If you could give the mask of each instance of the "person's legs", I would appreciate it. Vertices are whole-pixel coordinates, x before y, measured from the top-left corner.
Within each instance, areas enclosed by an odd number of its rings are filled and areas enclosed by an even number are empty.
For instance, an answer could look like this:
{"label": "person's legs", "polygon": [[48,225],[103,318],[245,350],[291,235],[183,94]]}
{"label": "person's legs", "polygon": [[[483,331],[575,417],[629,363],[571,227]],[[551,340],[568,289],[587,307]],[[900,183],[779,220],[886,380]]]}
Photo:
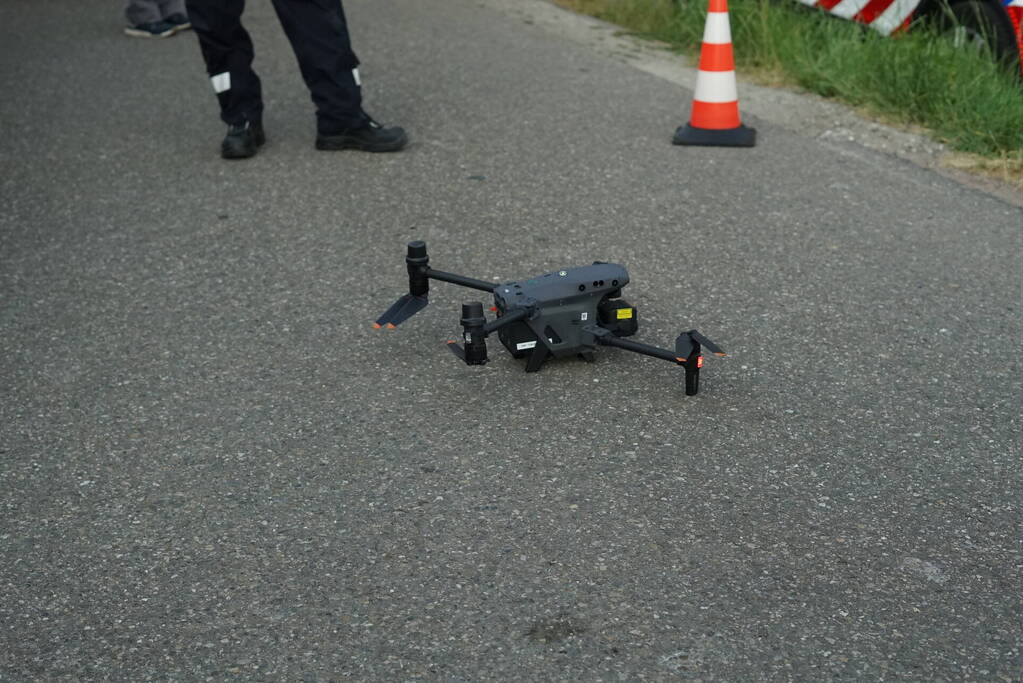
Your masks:
{"label": "person's legs", "polygon": [[186,0],[186,9],[193,28],[198,36],[200,46],[212,84],[220,105],[222,120],[230,126],[244,126],[248,124],[261,124],[263,109],[260,80],[251,67],[254,56],[253,46],[248,33],[242,26],[241,17],[244,7],[244,0]]}
{"label": "person's legs", "polygon": [[340,0],[273,0],[273,5],[296,55],[303,78],[309,89],[317,111],[317,129],[320,134],[334,134],[350,128],[365,127],[370,121],[361,108],[361,89],[356,72],[359,62],[351,47],[347,24]]}
{"label": "person's legs", "polygon": [[400,150],[408,143],[405,131],[399,127],[384,128],[375,123],[362,109],[361,85],[357,69],[359,62],[351,47],[346,19],[340,0],[273,0],[275,9],[297,57],[302,75],[308,87],[317,110],[317,129],[316,148],[322,150],[356,149],[373,152],[387,152]]}

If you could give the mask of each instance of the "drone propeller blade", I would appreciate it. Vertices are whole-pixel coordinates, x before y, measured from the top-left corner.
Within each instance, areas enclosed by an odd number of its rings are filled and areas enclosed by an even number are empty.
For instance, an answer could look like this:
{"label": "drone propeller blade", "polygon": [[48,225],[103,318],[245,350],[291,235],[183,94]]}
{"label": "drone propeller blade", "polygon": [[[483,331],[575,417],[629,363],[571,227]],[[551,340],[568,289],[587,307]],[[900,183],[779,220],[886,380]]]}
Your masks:
{"label": "drone propeller blade", "polygon": [[688,358],[698,344],[708,348],[706,349],[718,356],[725,356],[725,353],[719,346],[696,330],[691,330],[681,334],[676,340],[675,348],[677,356],[681,358]]}
{"label": "drone propeller blade", "polygon": [[687,359],[696,347],[696,343],[691,336],[690,333],[682,333],[677,338],[675,344],[675,353],[678,358]]}
{"label": "drone propeller blade", "polygon": [[447,340],[446,345],[453,354],[468,365],[485,365],[488,361],[487,351],[485,341],[471,343],[467,343],[464,347],[455,340]]}
{"label": "drone propeller blade", "polygon": [[466,356],[463,348],[457,342],[453,340],[449,340],[447,343],[447,347],[460,359],[464,361]]}
{"label": "drone propeller blade", "polygon": [[727,354],[715,343],[694,329],[688,333],[692,338],[695,341],[705,347],[714,354],[723,357]]}
{"label": "drone propeller blade", "polygon": [[374,324],[375,328],[386,327],[392,329],[412,316],[427,306],[428,302],[427,295],[415,296],[407,293],[400,298],[383,314],[378,318]]}

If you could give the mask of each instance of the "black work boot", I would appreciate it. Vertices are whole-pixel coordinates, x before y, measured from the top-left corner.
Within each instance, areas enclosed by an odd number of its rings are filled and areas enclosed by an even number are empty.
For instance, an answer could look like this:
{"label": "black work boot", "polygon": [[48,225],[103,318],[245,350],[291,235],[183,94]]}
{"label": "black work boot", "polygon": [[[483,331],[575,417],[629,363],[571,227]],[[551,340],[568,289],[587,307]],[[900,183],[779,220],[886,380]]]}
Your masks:
{"label": "black work boot", "polygon": [[408,139],[404,130],[400,127],[383,127],[369,118],[366,124],[357,128],[349,128],[335,134],[317,134],[315,149],[333,151],[351,149],[370,152],[390,152],[400,150],[406,146]]}
{"label": "black work boot", "polygon": [[227,134],[222,143],[221,150],[222,157],[226,159],[238,159],[249,158],[255,155],[259,147],[265,143],[265,135],[261,123],[247,122],[243,124],[230,126]]}

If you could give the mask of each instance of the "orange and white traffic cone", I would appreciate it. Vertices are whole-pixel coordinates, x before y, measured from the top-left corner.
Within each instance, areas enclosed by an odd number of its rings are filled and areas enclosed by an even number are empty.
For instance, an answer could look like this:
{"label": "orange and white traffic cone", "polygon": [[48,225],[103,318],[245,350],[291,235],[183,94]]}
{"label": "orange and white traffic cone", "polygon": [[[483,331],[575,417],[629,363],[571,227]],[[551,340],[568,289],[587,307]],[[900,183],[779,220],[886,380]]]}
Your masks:
{"label": "orange and white traffic cone", "polygon": [[709,0],[709,5],[702,45],[690,122],[676,131],[672,142],[677,145],[728,146],[751,147],[755,145],[756,130],[742,126],[739,115],[733,52],[727,0]]}

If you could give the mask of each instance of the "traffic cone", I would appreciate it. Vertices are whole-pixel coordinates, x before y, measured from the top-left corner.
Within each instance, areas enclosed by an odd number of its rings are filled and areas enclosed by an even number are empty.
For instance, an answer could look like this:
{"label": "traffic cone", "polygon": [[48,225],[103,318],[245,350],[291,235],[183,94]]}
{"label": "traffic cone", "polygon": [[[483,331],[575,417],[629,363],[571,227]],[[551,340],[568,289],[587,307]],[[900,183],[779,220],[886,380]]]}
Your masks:
{"label": "traffic cone", "polygon": [[691,113],[690,122],[676,131],[672,142],[677,145],[730,146],[752,147],[755,143],[756,131],[742,125],[739,115],[733,52],[727,4],[727,0],[709,0],[709,4]]}

